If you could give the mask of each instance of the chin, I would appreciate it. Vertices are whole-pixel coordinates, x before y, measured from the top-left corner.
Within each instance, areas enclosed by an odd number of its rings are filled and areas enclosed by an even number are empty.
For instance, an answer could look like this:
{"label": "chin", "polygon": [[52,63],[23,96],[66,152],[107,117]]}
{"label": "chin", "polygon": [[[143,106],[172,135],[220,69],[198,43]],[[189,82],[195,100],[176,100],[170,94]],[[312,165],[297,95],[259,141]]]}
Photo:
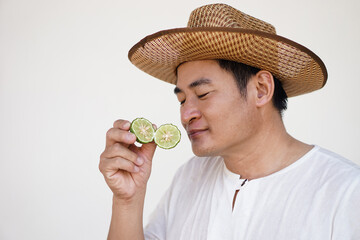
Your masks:
{"label": "chin", "polygon": [[192,144],[192,150],[195,155],[199,157],[206,157],[213,156],[217,155],[214,153],[216,152],[215,149],[212,148],[208,146],[197,146],[196,144]]}

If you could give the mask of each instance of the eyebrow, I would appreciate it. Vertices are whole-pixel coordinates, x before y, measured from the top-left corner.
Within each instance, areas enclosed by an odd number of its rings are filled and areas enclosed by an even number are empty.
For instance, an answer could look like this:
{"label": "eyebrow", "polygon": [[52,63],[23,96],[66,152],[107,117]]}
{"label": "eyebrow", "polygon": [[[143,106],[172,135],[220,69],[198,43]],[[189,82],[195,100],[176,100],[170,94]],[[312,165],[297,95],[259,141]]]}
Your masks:
{"label": "eyebrow", "polygon": [[[194,88],[199,86],[202,85],[210,84],[211,82],[211,80],[206,78],[202,78],[200,79],[199,79],[195,81],[190,84],[189,83],[189,88]],[[175,87],[174,92],[176,94],[181,93],[179,92],[183,92],[184,91],[177,87]]]}

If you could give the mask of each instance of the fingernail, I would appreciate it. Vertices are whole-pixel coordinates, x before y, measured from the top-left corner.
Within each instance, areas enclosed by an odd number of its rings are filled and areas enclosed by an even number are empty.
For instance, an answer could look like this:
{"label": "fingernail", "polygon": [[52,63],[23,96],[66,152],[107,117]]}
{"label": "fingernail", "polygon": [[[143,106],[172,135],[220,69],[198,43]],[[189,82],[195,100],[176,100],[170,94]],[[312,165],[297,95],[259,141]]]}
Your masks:
{"label": "fingernail", "polygon": [[126,136],[129,141],[135,140],[134,139],[135,135],[131,133],[128,133],[127,136]]}
{"label": "fingernail", "polygon": [[142,158],[138,157],[136,161],[137,166],[138,165],[142,165],[144,162],[144,160]]}
{"label": "fingernail", "polygon": [[130,126],[130,122],[126,122],[123,126],[125,128],[129,128]]}
{"label": "fingernail", "polygon": [[134,166],[134,172],[139,172],[140,170],[140,168],[136,166]]}

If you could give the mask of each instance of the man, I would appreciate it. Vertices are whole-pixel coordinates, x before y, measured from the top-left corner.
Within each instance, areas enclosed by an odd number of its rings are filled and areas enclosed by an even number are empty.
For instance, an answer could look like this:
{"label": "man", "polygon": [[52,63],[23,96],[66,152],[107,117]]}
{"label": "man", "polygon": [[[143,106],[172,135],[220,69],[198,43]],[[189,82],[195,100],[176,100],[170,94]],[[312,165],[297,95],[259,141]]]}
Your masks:
{"label": "man", "polygon": [[276,35],[274,27],[267,23],[247,15],[225,4],[212,4],[195,9],[191,14],[187,28],[162,31],[144,38],[129,51],[129,58],[140,69],[162,80],[175,84],[175,93],[180,103],[181,121],[188,134],[195,157],[179,169],[172,184],[155,211],[149,224],[143,232],[142,217],[146,185],[150,175],[152,159],[156,146],[153,142],[135,147],[135,136],[129,132],[130,122],[123,120],[117,120],[107,134],[106,147],[102,154],[99,167],[113,193],[113,211],[108,239],[222,239],[360,239],[360,168],[349,161],[318,146],[309,145],[296,140],[286,132],[281,115],[286,106],[286,98],[314,91],[324,86],[327,78],[326,68],[321,60],[308,49],[290,40]]}

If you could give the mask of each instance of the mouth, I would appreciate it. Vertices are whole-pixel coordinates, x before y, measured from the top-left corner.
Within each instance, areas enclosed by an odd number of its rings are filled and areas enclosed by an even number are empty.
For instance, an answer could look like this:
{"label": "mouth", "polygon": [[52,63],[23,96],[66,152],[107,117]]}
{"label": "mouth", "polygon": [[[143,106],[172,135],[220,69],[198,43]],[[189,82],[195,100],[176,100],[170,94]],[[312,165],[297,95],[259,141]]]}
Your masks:
{"label": "mouth", "polygon": [[207,131],[209,130],[207,129],[193,129],[188,131],[187,131],[189,139],[191,140],[195,139],[199,137]]}

